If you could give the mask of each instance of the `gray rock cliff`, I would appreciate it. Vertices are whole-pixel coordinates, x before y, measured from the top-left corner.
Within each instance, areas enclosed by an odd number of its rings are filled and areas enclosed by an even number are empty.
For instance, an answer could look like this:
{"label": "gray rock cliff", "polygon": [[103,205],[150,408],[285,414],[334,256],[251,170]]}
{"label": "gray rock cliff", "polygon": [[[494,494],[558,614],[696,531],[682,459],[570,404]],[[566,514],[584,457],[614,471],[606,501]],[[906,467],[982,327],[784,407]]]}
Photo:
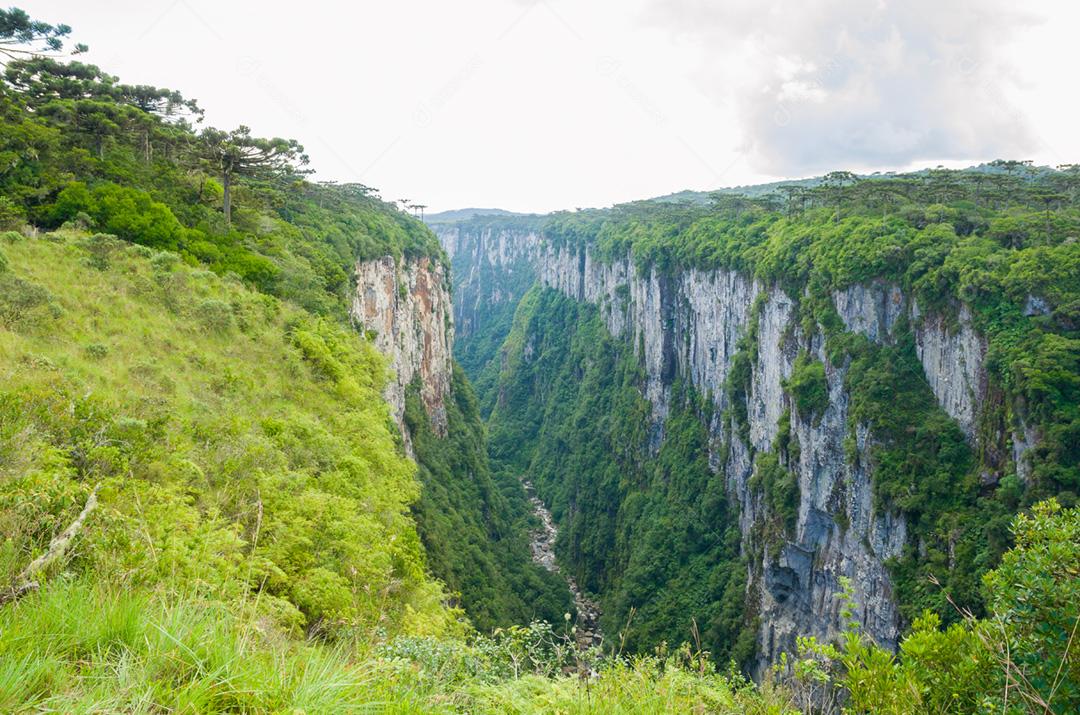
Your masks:
{"label": "gray rock cliff", "polygon": [[[598,306],[611,334],[624,337],[637,353],[647,375],[642,390],[652,406],[654,449],[662,439],[673,380],[679,375],[715,402],[709,463],[724,474],[730,495],[739,504],[743,551],[754,557],[749,588],[760,618],[758,671],[784,652],[794,651],[796,635],[834,636],[840,631],[841,578],[850,579],[864,630],[882,644],[895,647],[899,634],[899,615],[885,562],[901,553],[909,535],[903,514],[875,511],[872,487],[872,467],[866,457],[875,437],[866,425],[849,425],[849,397],[843,384],[847,366],[830,364],[821,333],[804,334],[792,299],[780,290],[731,270],[687,270],[664,276],[653,269],[641,275],[628,256],[614,261],[597,261],[587,248],[555,247],[536,232],[486,230],[482,235],[456,228],[439,234],[467,278],[457,280],[456,311],[468,312],[481,302],[514,299],[497,285],[502,263],[516,271],[531,270],[545,286]],[[881,344],[891,341],[901,316],[909,319],[926,379],[942,408],[958,422],[970,442],[978,441],[979,410],[987,393],[986,340],[978,334],[964,305],[955,318],[925,314],[895,286],[877,282],[834,293],[834,305],[846,328]],[[767,508],[749,486],[754,472],[754,453],[773,450],[781,417],[790,410],[790,434],[799,446],[797,460],[785,465],[797,478],[801,500],[794,532],[781,540],[761,538],[761,525],[768,521]],[[829,401],[822,415],[801,415],[783,388],[799,351],[807,351],[825,364]],[[743,441],[728,418],[725,387],[739,341],[755,320],[757,336],[747,403],[749,440]],[[1023,454],[1038,438],[1020,424],[1010,439],[1012,455],[1022,476]],[[856,455],[850,459],[844,440],[853,436]],[[475,330],[484,313],[474,311],[468,319]]]}

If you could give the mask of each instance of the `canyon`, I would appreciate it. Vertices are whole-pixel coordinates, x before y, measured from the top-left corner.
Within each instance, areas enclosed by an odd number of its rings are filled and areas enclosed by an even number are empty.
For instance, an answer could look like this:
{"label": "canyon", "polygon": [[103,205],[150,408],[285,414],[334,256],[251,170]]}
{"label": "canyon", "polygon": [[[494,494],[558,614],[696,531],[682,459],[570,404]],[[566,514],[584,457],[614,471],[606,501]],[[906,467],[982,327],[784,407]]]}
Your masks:
{"label": "canyon", "polygon": [[[841,616],[848,583],[862,629],[880,644],[895,649],[903,626],[888,565],[913,542],[904,512],[875,503],[870,451],[878,439],[866,423],[853,422],[845,380],[848,364],[831,362],[822,330],[801,322],[795,300],[781,289],[734,270],[639,271],[629,255],[599,258],[589,246],[577,247],[550,241],[536,219],[480,219],[433,226],[452,261],[454,277],[454,318],[465,354],[480,340],[496,345],[509,331],[514,308],[534,282],[579,302],[596,305],[610,334],[633,350],[645,373],[641,391],[650,404],[649,443],[653,454],[663,445],[674,383],[684,379],[710,401],[708,465],[723,478],[730,501],[736,504],[742,554],[750,556],[746,598],[757,619],[755,672],[760,674],[783,653],[793,653],[797,636],[835,637],[844,627]],[[1000,468],[1010,461],[1022,477],[1028,473],[1026,454],[1039,438],[1021,419],[999,429],[995,444],[983,443],[980,408],[993,400],[986,373],[986,340],[973,327],[967,306],[960,305],[955,315],[927,314],[897,286],[878,280],[833,292],[832,306],[846,330],[881,346],[894,343],[898,324],[910,325],[924,377],[940,408],[956,421],[972,448],[1001,453]],[[755,455],[773,452],[784,420],[796,450],[779,454],[782,465],[796,477],[799,499],[795,528],[783,538],[765,538],[761,532],[770,519],[768,504],[754,487]],[[824,365],[828,405],[818,414],[803,414],[785,389],[801,353]],[[741,439],[727,387],[736,358],[748,333],[756,336],[749,348],[751,372],[744,398],[747,427]],[[983,483],[995,483],[1001,472],[985,471]],[[502,357],[489,349],[488,359],[497,365]],[[480,372],[482,360],[474,360],[474,372]]]}

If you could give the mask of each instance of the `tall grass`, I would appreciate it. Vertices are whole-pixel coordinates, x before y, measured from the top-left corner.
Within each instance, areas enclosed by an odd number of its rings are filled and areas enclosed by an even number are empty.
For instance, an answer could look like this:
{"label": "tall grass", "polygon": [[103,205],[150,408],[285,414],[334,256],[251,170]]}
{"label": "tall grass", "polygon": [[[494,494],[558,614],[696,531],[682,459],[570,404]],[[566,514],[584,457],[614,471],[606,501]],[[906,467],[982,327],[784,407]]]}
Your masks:
{"label": "tall grass", "polygon": [[[58,579],[38,593],[0,609],[0,712],[127,713],[544,713],[616,714],[623,713],[788,713],[784,694],[755,688],[727,676],[682,667],[673,659],[641,658],[631,662],[612,661],[593,678],[584,680],[575,675],[498,677],[475,671],[463,677],[460,669],[430,668],[424,659],[387,658],[350,644],[328,645],[289,639],[258,620],[244,620],[223,604],[200,598],[150,592],[127,592],[87,581]],[[433,639],[427,644],[432,652],[443,647]],[[469,648],[458,642],[455,648],[465,655]]]}
{"label": "tall grass", "polygon": [[259,624],[239,622],[223,605],[209,601],[120,592],[81,581],[59,581],[42,591],[0,611],[0,712],[177,712],[200,713],[233,712],[364,712],[376,709],[375,690],[365,669],[351,665],[341,650],[300,643],[257,632]]}

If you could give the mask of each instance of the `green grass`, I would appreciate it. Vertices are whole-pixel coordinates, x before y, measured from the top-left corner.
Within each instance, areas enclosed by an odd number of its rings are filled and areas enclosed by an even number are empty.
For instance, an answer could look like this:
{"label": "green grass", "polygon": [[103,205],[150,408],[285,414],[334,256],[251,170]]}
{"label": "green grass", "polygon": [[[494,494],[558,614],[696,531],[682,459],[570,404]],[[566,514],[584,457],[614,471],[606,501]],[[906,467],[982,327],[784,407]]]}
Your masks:
{"label": "green grass", "polygon": [[221,603],[118,591],[77,581],[58,583],[15,606],[0,611],[0,709],[6,712],[308,712],[359,711],[374,702],[377,694],[368,672],[351,665],[341,651],[274,639],[274,634],[260,629],[257,622],[239,623]]}
{"label": "green grass", "polygon": [[381,391],[388,374],[383,357],[359,336],[236,283],[184,266],[175,255],[122,244],[71,233],[3,244],[10,268],[0,278],[14,288],[0,294],[0,527],[7,537],[0,551],[0,578],[9,581],[79,512],[91,487],[101,483],[101,502],[73,556],[72,568],[135,585],[168,583],[235,601],[259,592],[264,613],[285,628],[331,630],[377,625],[390,631],[421,632],[459,628],[439,584],[426,575],[423,550],[408,508],[420,492],[413,464],[404,458]]}
{"label": "green grass", "polygon": [[[631,663],[613,662],[588,682],[574,675],[549,677],[527,674],[520,677],[491,676],[498,664],[491,662],[464,677],[456,667],[428,667],[435,662],[383,656],[359,643],[329,647],[286,638],[260,620],[239,616],[219,602],[159,591],[123,591],[82,580],[57,580],[42,592],[0,610],[0,711],[16,713],[45,712],[87,713],[360,712],[397,713],[673,713],[677,712],[782,713],[786,702],[782,693],[767,688],[759,691],[739,679],[691,668],[678,658],[642,658]],[[449,653],[463,655],[478,651],[457,641]],[[429,638],[420,642],[432,653],[440,642]]]}

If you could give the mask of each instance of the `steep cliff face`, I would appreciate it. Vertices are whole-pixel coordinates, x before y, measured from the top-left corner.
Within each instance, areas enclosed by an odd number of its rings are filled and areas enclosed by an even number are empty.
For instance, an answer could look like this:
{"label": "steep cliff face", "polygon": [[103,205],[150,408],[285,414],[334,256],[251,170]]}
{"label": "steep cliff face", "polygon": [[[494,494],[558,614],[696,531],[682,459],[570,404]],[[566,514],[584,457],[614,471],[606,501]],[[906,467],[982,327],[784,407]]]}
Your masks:
{"label": "steep cliff face", "polygon": [[418,379],[421,400],[436,433],[445,437],[447,425],[446,402],[451,389],[453,332],[449,286],[444,267],[428,258],[400,261],[388,256],[379,259],[359,262],[355,268],[355,288],[350,315],[358,328],[372,336],[376,347],[388,357],[396,378],[388,384],[386,397],[411,454],[411,440],[404,421],[406,387]]}
{"label": "steep cliff face", "polygon": [[[906,517],[875,500],[872,449],[879,439],[866,424],[853,421],[846,381],[848,361],[832,364],[820,327],[807,334],[795,301],[779,288],[762,284],[738,272],[686,270],[667,275],[652,269],[642,274],[628,257],[598,261],[588,248],[557,247],[532,232],[527,237],[491,231],[475,242],[460,232],[454,235],[454,254],[471,276],[482,276],[469,262],[478,255],[495,281],[503,255],[519,265],[527,258],[541,283],[574,299],[597,305],[611,335],[624,338],[637,354],[644,371],[643,393],[652,407],[650,445],[654,452],[663,441],[674,381],[681,377],[712,402],[709,464],[724,476],[730,499],[738,504],[743,553],[749,560],[748,597],[761,622],[758,634],[759,671],[784,651],[793,651],[797,635],[832,637],[841,629],[842,580],[850,580],[864,630],[882,644],[896,646],[901,622],[887,561],[901,554],[910,541]],[[910,326],[927,384],[941,408],[958,423],[970,443],[978,448],[980,408],[987,398],[986,341],[976,332],[965,306],[954,317],[926,314],[896,286],[877,281],[833,293],[833,305],[845,329],[882,346],[893,343],[900,320]],[[780,537],[766,533],[771,511],[756,485],[756,455],[774,452],[797,481],[799,498],[795,525]],[[820,414],[802,414],[786,387],[801,353],[823,364],[828,402]],[[744,393],[733,398],[726,388],[740,349],[749,350],[750,374]],[[1010,440],[1018,469],[1037,437],[1021,425]],[[501,296],[500,286],[479,280],[469,288],[474,295]],[[745,426],[737,423],[730,400],[745,400]],[[483,311],[472,317],[473,330],[482,329]],[[779,438],[798,446],[793,450],[777,450]],[[749,347],[740,343],[748,334],[754,337]]]}
{"label": "steep cliff face", "polygon": [[539,247],[540,237],[537,231],[526,225],[509,229],[499,229],[483,225],[465,226],[452,224],[432,227],[451,260],[454,282],[454,321],[458,338],[467,341],[493,320],[494,315],[507,305],[512,310],[535,278],[533,259]]}
{"label": "steep cliff face", "polygon": [[445,265],[430,258],[399,260],[389,256],[356,263],[351,316],[356,328],[367,335],[388,359],[395,376],[387,385],[385,396],[401,432],[407,454],[415,460],[422,487],[420,497],[411,507],[427,555],[427,567],[449,588],[476,627],[485,630],[538,618],[554,622],[572,606],[564,581],[531,563],[525,527],[517,522],[528,509],[525,495],[516,479],[505,483],[488,468],[483,427],[472,388],[461,370],[455,367],[451,352],[454,340],[449,279]]}
{"label": "steep cliff face", "polygon": [[[739,505],[745,552],[757,556],[750,583],[761,623],[758,645],[762,667],[783,651],[793,651],[797,635],[833,636],[840,630],[840,577],[850,578],[865,630],[882,643],[895,646],[900,623],[884,561],[899,554],[906,540],[906,524],[900,515],[874,512],[869,467],[860,460],[848,464],[843,443],[849,431],[843,367],[828,364],[821,335],[804,335],[794,315],[794,303],[788,296],[731,271],[687,271],[671,277],[637,274],[629,258],[609,264],[594,260],[587,250],[582,256],[547,248],[539,256],[539,275],[545,284],[578,299],[599,304],[611,333],[627,336],[640,352],[646,375],[645,395],[653,407],[654,445],[661,440],[673,380],[677,374],[690,380],[699,391],[713,397],[717,415],[725,414],[728,398],[725,388],[741,336],[755,320],[757,337],[747,401],[748,440],[739,439],[735,426],[718,418],[709,426],[712,439],[710,462],[723,471],[730,492]],[[801,447],[797,463],[785,465],[797,475],[800,500],[795,532],[781,543],[761,539],[756,528],[767,520],[766,508],[750,485],[754,475],[754,453],[772,451],[781,416],[790,409],[791,431]],[[819,420],[797,413],[783,388],[800,350],[808,350],[825,363],[830,404]],[[861,427],[856,436],[863,444],[872,437]]]}
{"label": "steep cliff face", "polygon": [[926,379],[943,409],[959,423],[969,441],[975,442],[979,397],[985,395],[988,387],[985,367],[986,341],[973,328],[971,315],[967,306],[960,305],[956,319],[951,321],[943,315],[923,315],[914,300],[908,303],[898,287],[879,282],[868,285],[856,285],[834,294],[835,306],[847,329],[864,335],[878,344],[892,341],[895,326],[903,315],[914,321],[917,354],[923,366]]}
{"label": "steep cliff face", "polygon": [[[432,226],[451,260],[453,279],[455,337],[454,356],[472,381],[477,384],[481,395],[491,394],[490,388],[497,376],[497,366],[489,362],[509,332],[517,304],[536,279],[534,260],[541,240],[534,221],[522,218],[504,222],[503,228],[494,227],[481,219],[463,224],[445,224]],[[486,413],[491,406],[489,401],[480,407]]]}

